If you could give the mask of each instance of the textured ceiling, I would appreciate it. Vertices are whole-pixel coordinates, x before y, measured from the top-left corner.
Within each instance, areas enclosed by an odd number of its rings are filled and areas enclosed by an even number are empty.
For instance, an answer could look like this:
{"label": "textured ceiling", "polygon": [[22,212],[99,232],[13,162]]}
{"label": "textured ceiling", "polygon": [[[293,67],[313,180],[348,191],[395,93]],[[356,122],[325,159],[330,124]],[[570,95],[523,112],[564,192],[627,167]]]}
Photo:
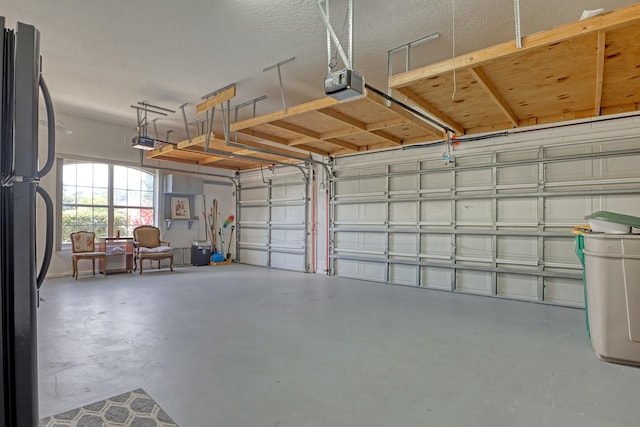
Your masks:
{"label": "textured ceiling", "polygon": [[[203,95],[232,83],[238,83],[238,94],[233,105],[265,94],[268,98],[258,104],[258,115],[281,109],[277,72],[273,70],[263,73],[263,68],[293,56],[296,60],[282,67],[287,104],[295,105],[323,96],[323,78],[327,72],[326,33],[314,0],[287,1],[283,0],[115,0],[98,2],[81,0],[0,0],[0,16],[7,17],[7,27],[14,27],[17,21],[33,24],[40,30],[44,72],[58,111],[124,125],[135,128],[135,112],[129,106],[140,100],[174,109],[187,101],[188,120],[196,119],[195,106]],[[386,90],[387,51],[434,32],[441,32],[441,38],[413,49],[411,68],[452,57],[454,45],[456,55],[514,39],[513,0],[354,0],[354,68],[364,75],[369,84]],[[604,8],[608,11],[635,3],[627,0],[537,0],[521,2],[522,34],[526,35],[577,20],[584,9]],[[347,0],[331,0],[331,20],[338,34],[343,34]],[[159,132],[174,129],[172,140],[184,138],[180,117],[176,114],[157,121]],[[400,72],[404,61],[397,56],[393,66]],[[455,3],[455,33],[452,9]],[[247,118],[248,110],[239,118]]]}

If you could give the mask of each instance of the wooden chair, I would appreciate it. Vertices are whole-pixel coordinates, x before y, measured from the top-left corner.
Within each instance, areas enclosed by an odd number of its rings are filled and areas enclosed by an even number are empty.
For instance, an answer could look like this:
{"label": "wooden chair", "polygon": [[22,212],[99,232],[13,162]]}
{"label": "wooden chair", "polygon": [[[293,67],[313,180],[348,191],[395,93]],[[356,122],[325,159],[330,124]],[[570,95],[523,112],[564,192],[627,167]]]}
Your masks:
{"label": "wooden chair", "polygon": [[[104,261],[98,265],[101,270],[106,264],[106,252],[95,251],[95,233],[87,231],[80,231],[71,234],[70,236],[72,245],[72,256],[73,276],[77,281],[78,275],[78,261],[82,259],[88,259],[92,260],[93,268],[93,274],[95,277],[95,263],[96,259]],[[107,275],[106,271],[99,271],[102,273],[106,276]]]}
{"label": "wooden chair", "polygon": [[135,253],[134,262],[135,260],[134,272],[137,268],[139,260],[140,266],[140,275],[143,271],[143,260],[150,260],[152,266],[152,261],[158,261],[158,269],[160,269],[161,260],[165,259],[169,259],[169,265],[170,271],[173,271],[173,250],[170,246],[169,242],[160,240],[160,230],[156,227],[147,225],[137,227],[133,230]]}

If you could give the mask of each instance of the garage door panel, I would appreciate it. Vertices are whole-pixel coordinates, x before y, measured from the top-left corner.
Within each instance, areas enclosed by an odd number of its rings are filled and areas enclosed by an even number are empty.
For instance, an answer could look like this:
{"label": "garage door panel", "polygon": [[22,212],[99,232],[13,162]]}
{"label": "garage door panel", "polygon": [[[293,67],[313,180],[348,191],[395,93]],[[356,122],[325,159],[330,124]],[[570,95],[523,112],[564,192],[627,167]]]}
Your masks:
{"label": "garage door panel", "polygon": [[241,207],[241,217],[242,221],[266,223],[268,218],[269,212],[267,207]]}
{"label": "garage door panel", "polygon": [[[640,216],[640,195],[614,195],[612,196],[604,196],[602,199],[602,205],[601,210],[606,210],[633,216]],[[638,167],[640,167],[640,163],[638,163]]]}
{"label": "garage door panel", "polygon": [[499,262],[505,262],[520,263],[530,265],[537,265],[538,251],[537,249],[538,241],[537,237],[517,236],[497,236],[497,255]]}
{"label": "garage door panel", "polygon": [[402,176],[394,177],[389,178],[389,187],[390,191],[405,191],[415,189],[417,189],[418,178],[414,175],[406,175]]}
{"label": "garage door panel", "polygon": [[569,196],[565,197],[558,197],[548,198],[545,202],[545,219],[547,223],[573,224],[578,225],[584,223],[584,216],[594,211],[594,205],[591,197],[577,196]]}
{"label": "garage door panel", "polygon": [[434,267],[422,267],[421,276],[421,286],[427,288],[445,290],[451,290],[453,274],[453,270],[449,269]]}
{"label": "garage door panel", "polygon": [[538,164],[527,164],[523,165],[511,166],[497,168],[497,185],[507,185],[526,184],[537,183],[539,173]]}
{"label": "garage door panel", "polygon": [[302,255],[287,253],[280,253],[276,251],[271,253],[271,266],[275,268],[285,269],[290,270],[300,270],[300,265],[304,263],[304,256]]}
{"label": "garage door panel", "polygon": [[407,222],[416,223],[417,219],[416,204],[415,202],[396,202],[391,204],[389,210],[389,218],[390,222]]}
{"label": "garage door panel", "polygon": [[[307,182],[299,173],[288,173],[284,169],[271,172],[266,182],[259,172],[244,172],[240,174],[240,184],[237,196],[241,205],[237,212],[238,238],[240,248],[238,261],[248,264],[300,271],[305,271],[308,263],[305,252],[306,236],[308,228],[305,193]],[[254,204],[264,204],[264,206],[254,206]]]}
{"label": "garage door panel", "polygon": [[268,254],[267,252],[249,249],[240,249],[240,257],[243,263],[253,265],[264,266],[268,266]]}
{"label": "garage door panel", "polygon": [[421,202],[420,211],[420,221],[425,222],[435,222],[442,223],[447,225],[451,223],[452,216],[451,213],[451,201],[428,201],[426,202]]}
{"label": "garage door panel", "polygon": [[246,228],[246,227],[242,229],[241,240],[243,242],[247,242],[263,244],[268,244],[268,233],[269,233],[267,229],[260,229]]}
{"label": "garage door panel", "polygon": [[565,161],[567,162],[547,163],[545,171],[545,180],[547,183],[568,182],[591,180],[595,177],[593,160],[587,159],[587,160]]}
{"label": "garage door panel", "polygon": [[462,292],[491,295],[492,291],[491,280],[491,273],[487,272],[467,270],[457,270],[456,275],[456,290]]}
{"label": "garage door panel", "polygon": [[545,259],[545,264],[550,266],[569,267],[574,266],[577,268],[581,266],[579,261],[575,253],[575,240],[573,235],[569,235],[565,238],[549,238],[545,239],[545,245],[544,249]]}
{"label": "garage door panel", "polygon": [[508,225],[509,223],[522,224],[532,224],[537,225],[538,221],[538,202],[537,198],[520,198],[516,199],[501,199],[497,200],[497,219],[500,224],[505,223]]}
{"label": "garage door panel", "polygon": [[250,201],[263,201],[267,200],[268,196],[268,188],[252,188],[246,189],[242,188],[241,193],[241,201],[245,202]]}
{"label": "garage door panel", "polygon": [[349,277],[365,280],[378,281],[386,281],[386,273],[384,264],[364,261],[356,261],[352,260],[338,259],[335,264],[335,273],[340,276]]}
{"label": "garage door panel", "polygon": [[[380,260],[378,274],[364,272],[376,280],[445,290],[472,293],[529,301],[542,301],[552,304],[580,306],[583,302],[580,276],[582,269],[574,248],[573,226],[585,223],[584,216],[597,210],[606,210],[640,216],[640,167],[640,154],[607,157],[606,150],[638,149],[640,140],[581,142],[572,137],[571,142],[559,141],[543,146],[522,136],[518,141],[501,145],[501,151],[493,153],[491,145],[485,145],[486,149],[462,145],[454,149],[456,162],[450,169],[444,169],[440,152],[431,147],[420,148],[425,155],[422,160],[408,160],[410,155],[400,156],[395,164],[390,162],[384,165],[386,177],[371,185],[378,178],[367,178],[362,172],[357,185],[351,184],[349,198],[338,192],[334,215],[338,230],[343,226],[362,229],[363,233],[347,237],[336,232],[336,255],[345,254],[341,250]],[[341,269],[354,276],[362,276],[362,262],[341,263]],[[367,242],[366,228],[385,229]],[[341,206],[357,197],[364,202],[353,207]],[[451,268],[419,265],[453,263]],[[384,156],[375,156],[373,162],[384,162]],[[387,183],[391,194],[385,193],[383,181]],[[366,203],[367,200],[384,200],[384,203]],[[360,157],[357,163],[363,170],[364,161]],[[372,194],[360,194],[366,187]],[[553,131],[544,136],[553,137]]]}
{"label": "garage door panel", "polygon": [[415,234],[406,234],[392,234],[389,238],[389,252],[408,254],[416,254],[417,238]]}
{"label": "garage door panel", "polygon": [[271,232],[271,243],[273,246],[293,248],[302,250],[304,247],[304,232],[301,230],[291,230],[273,229]]}
{"label": "garage door panel", "polygon": [[475,224],[482,223],[492,224],[492,202],[488,199],[474,199],[470,200],[461,200],[456,203],[456,219],[458,223],[462,222],[466,222]]}
{"label": "garage door panel", "polygon": [[383,254],[386,246],[386,237],[383,233],[365,232],[337,232],[334,237],[334,246],[336,250],[365,251],[370,254]]}
{"label": "garage door panel", "polygon": [[582,281],[576,280],[557,278],[545,278],[544,287],[544,300],[552,303],[580,307],[584,307],[584,290]]}
{"label": "garage door panel", "polygon": [[537,293],[538,283],[538,278],[534,276],[530,276],[511,274],[497,273],[497,294],[504,297],[511,298],[535,301],[538,299]]}
{"label": "garage door panel", "polygon": [[459,189],[467,187],[490,186],[492,185],[492,170],[472,170],[468,171],[456,172],[456,184]]}
{"label": "garage door panel", "polygon": [[421,175],[421,188],[427,190],[450,190],[452,186],[453,182],[453,176],[451,172],[440,172],[436,173],[432,173]]}
{"label": "garage door panel", "polygon": [[461,257],[471,259],[481,259],[492,260],[492,239],[490,236],[472,235],[458,235],[456,238],[456,257]]}
{"label": "garage door panel", "polygon": [[277,222],[282,222],[296,224],[303,224],[305,217],[305,206],[273,206],[272,209],[272,221]]}
{"label": "garage door panel", "polygon": [[411,286],[415,286],[416,282],[418,267],[414,265],[408,265],[399,264],[395,265],[390,265],[389,270],[389,280],[391,283],[404,285]]}
{"label": "garage door panel", "polygon": [[273,186],[271,195],[272,199],[292,199],[303,200],[305,195],[304,185],[301,184],[299,185]]}
{"label": "garage door panel", "polygon": [[451,242],[451,236],[447,234],[422,234],[421,239],[421,253],[428,256],[434,256],[442,258],[443,257],[449,259],[451,258],[452,243]]}
{"label": "garage door panel", "polygon": [[610,179],[617,178],[637,178],[637,171],[640,164],[640,155],[629,155],[625,156],[620,156],[608,158],[600,160],[601,172],[601,177]]}

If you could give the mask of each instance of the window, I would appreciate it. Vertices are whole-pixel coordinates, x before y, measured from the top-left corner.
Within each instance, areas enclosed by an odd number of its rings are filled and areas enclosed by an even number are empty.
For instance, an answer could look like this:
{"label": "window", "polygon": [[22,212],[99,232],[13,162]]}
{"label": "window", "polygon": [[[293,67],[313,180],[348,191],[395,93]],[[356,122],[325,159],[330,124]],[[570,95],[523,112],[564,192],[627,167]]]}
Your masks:
{"label": "window", "polygon": [[82,162],[65,160],[62,169],[61,192],[62,196],[61,229],[61,243],[70,243],[70,234],[75,231],[84,230],[95,232],[97,237],[115,235],[119,232],[123,236],[131,236],[135,227],[146,224],[154,224],[154,175],[140,169],[103,163]]}

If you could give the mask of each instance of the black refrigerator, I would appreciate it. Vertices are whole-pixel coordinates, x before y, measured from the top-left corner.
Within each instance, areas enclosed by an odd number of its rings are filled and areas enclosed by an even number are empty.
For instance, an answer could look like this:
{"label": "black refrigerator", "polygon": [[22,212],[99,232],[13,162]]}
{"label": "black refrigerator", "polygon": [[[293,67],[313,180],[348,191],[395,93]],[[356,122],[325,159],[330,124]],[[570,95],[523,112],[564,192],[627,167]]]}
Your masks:
{"label": "black refrigerator", "polygon": [[[0,425],[17,427],[38,425],[37,308],[39,304],[39,289],[43,282],[51,257],[53,238],[53,207],[50,197],[39,185],[40,178],[50,172],[55,156],[55,122],[51,100],[41,73],[40,34],[33,26],[19,23],[14,30],[5,28],[5,18],[0,16],[0,78],[2,103],[0,113],[0,262],[1,296],[0,312],[2,335],[0,358],[2,365],[0,372]],[[40,94],[46,111],[47,127],[46,160],[43,166],[39,164],[38,121]],[[36,197],[42,198],[46,212],[43,224],[36,224]],[[46,228],[44,247],[36,248],[36,226]]]}

